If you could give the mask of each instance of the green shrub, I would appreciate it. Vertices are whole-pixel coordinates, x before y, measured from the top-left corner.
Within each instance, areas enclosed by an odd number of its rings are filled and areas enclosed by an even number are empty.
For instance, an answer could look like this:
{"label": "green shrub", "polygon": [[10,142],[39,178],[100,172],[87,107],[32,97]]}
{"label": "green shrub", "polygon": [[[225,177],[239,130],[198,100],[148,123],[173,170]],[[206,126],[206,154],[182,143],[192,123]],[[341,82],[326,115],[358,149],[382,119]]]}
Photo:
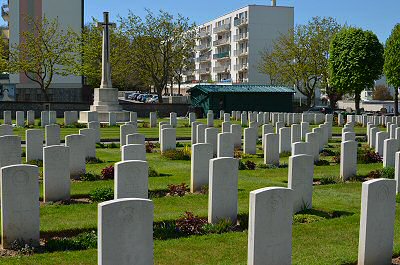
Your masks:
{"label": "green shrub", "polygon": [[177,149],[173,150],[168,150],[163,152],[162,155],[162,156],[171,160],[190,160],[191,158],[190,153],[185,152],[185,150],[180,149]]}
{"label": "green shrub", "polygon": [[83,174],[82,173],[79,177],[79,180],[84,181],[96,181],[100,179],[100,176],[93,173],[88,172]]}
{"label": "green shrub", "polygon": [[314,162],[315,166],[328,166],[330,165],[329,161],[320,159],[320,160]]}
{"label": "green shrub", "polygon": [[159,177],[160,175],[154,168],[150,167],[149,168],[149,177]]}
{"label": "green shrub", "polygon": [[386,167],[382,169],[381,168],[381,172],[382,178],[390,179],[394,179],[395,177],[395,168],[391,167]]}
{"label": "green shrub", "polygon": [[27,164],[32,165],[38,166],[39,167],[43,167],[43,161],[41,160],[33,160],[28,162],[27,163]]}
{"label": "green shrub", "polygon": [[329,176],[327,177],[323,177],[319,179],[319,180],[321,184],[321,185],[325,185],[334,184],[340,183],[340,178],[336,176]]}
{"label": "green shrub", "polygon": [[170,183],[167,187],[169,192],[168,192],[170,196],[176,196],[183,197],[185,195],[189,188],[185,183],[182,183],[177,185],[171,184]]}
{"label": "green shrub", "polygon": [[45,243],[45,247],[46,251],[52,252],[57,251],[64,251],[81,250],[92,249],[97,248],[97,236],[95,231],[91,231],[93,232],[88,232],[82,233],[76,236],[77,237],[67,238],[60,238],[50,239]]}
{"label": "green shrub", "polygon": [[291,156],[291,152],[287,151],[283,151],[285,152],[280,153],[280,158],[289,157]]}
{"label": "green shrub", "polygon": [[188,236],[193,235],[200,235],[204,233],[203,228],[207,223],[207,218],[201,218],[197,216],[190,212],[185,212],[184,216],[180,218],[176,221],[176,228],[178,231],[184,235]]}
{"label": "green shrub", "polygon": [[102,202],[106,201],[111,200],[114,198],[114,194],[112,189],[110,188],[98,188],[90,192],[89,197],[92,202]]}
{"label": "green shrub", "polygon": [[306,224],[312,223],[320,221],[327,219],[326,218],[314,215],[306,214],[295,214],[293,218],[293,223],[297,223]]}
{"label": "green shrub", "polygon": [[35,248],[33,247],[33,243],[32,241],[26,242],[25,240],[21,239],[17,239],[12,242],[10,248],[12,250],[17,251],[18,255],[33,255],[35,251]]}
{"label": "green shrub", "polygon": [[219,220],[216,224],[210,224],[208,223],[204,225],[203,230],[205,234],[220,234],[232,231],[234,230],[235,226],[232,222],[231,220],[225,219],[221,219],[223,220]]}
{"label": "green shrub", "polygon": [[98,158],[94,157],[89,157],[87,158],[86,159],[86,164],[98,164],[106,162]]}

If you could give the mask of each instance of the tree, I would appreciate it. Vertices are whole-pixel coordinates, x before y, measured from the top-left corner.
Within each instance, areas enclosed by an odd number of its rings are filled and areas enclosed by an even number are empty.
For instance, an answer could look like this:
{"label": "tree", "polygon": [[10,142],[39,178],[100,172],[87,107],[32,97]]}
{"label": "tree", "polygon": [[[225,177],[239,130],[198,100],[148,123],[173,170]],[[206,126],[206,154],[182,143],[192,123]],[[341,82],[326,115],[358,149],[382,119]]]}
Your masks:
{"label": "tree", "polygon": [[360,109],[361,92],[367,88],[373,87],[374,81],[381,76],[384,62],[384,51],[383,46],[379,41],[376,35],[370,31],[364,31],[358,28],[347,27],[342,29],[339,33],[335,35],[331,43],[329,53],[329,66],[331,77],[330,83],[345,93],[353,94],[355,99],[355,107],[358,114]]}
{"label": "tree", "polygon": [[37,20],[30,18],[26,18],[28,26],[31,30],[20,32],[22,41],[18,44],[12,46],[9,53],[9,71],[12,73],[22,73],[30,80],[38,85],[43,93],[46,101],[50,101],[47,91],[53,81],[54,75],[67,76],[71,74],[70,67],[75,59],[77,53],[74,53],[76,44],[76,33],[70,29],[65,30],[60,28],[60,25],[57,19],[49,20],[45,16],[43,19]]}
{"label": "tree", "polygon": [[[316,87],[321,86],[325,87],[328,94],[332,98],[336,94],[336,90],[329,86],[328,55],[330,41],[334,35],[338,32],[341,27],[333,18],[323,18],[315,17],[305,25],[298,25],[286,34],[281,36],[275,42],[272,50],[265,50],[261,55],[262,59],[259,67],[259,71],[268,75],[271,84],[284,84],[290,86],[294,84],[299,92],[307,97],[307,105],[310,106],[314,100]],[[337,102],[333,100],[333,105]]]}
{"label": "tree", "polygon": [[398,99],[400,86],[400,24],[397,24],[394,28],[389,38],[387,39],[384,53],[385,57],[384,70],[387,80],[390,85],[394,86],[395,90],[394,98],[395,108],[395,115],[398,117],[399,113]]}
{"label": "tree", "polygon": [[373,99],[376,100],[392,100],[393,98],[387,86],[383,85],[377,85],[374,90],[373,93]]}
{"label": "tree", "polygon": [[174,68],[178,68],[176,63],[185,57],[186,50],[191,50],[194,48],[195,24],[189,24],[188,19],[179,15],[175,18],[169,13],[162,11],[157,15],[147,10],[147,15],[142,19],[130,12],[127,18],[121,20],[121,32],[130,40],[131,44],[129,59],[132,63],[132,66],[136,68],[141,79],[151,83],[157,92],[159,98],[159,102],[162,103],[162,92],[166,89],[167,85],[173,78],[172,74]]}
{"label": "tree", "polygon": [[[96,20],[94,20],[85,26],[80,37],[77,53],[82,54],[82,60],[76,60],[73,69],[76,74],[84,75],[86,79],[86,84],[93,88],[99,86],[101,81],[102,57],[102,28],[96,26]],[[111,64],[113,85],[122,90],[138,86],[143,84],[134,68],[130,63],[129,59],[130,45],[129,39],[126,38],[118,29],[110,28],[110,48],[111,52],[110,59]]]}

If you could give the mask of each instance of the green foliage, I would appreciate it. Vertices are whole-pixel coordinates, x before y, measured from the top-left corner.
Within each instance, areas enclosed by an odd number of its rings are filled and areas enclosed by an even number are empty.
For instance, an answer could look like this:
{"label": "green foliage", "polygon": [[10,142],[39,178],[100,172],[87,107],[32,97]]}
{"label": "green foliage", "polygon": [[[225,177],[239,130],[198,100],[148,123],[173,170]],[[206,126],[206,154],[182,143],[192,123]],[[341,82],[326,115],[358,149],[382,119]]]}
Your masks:
{"label": "green foliage", "polygon": [[88,173],[81,174],[79,177],[79,180],[84,181],[96,181],[100,179],[100,176],[90,172],[86,172]]}
{"label": "green foliage", "polygon": [[396,87],[400,87],[400,24],[396,24],[390,36],[386,42],[384,54],[385,55],[384,72],[387,79],[388,83]]}
{"label": "green foliage", "polygon": [[70,29],[66,30],[62,29],[57,19],[50,20],[45,17],[42,19],[35,19],[27,17],[28,28],[32,28],[32,30],[28,30],[21,32],[21,37],[24,41],[12,46],[10,50],[9,61],[9,71],[12,73],[22,73],[30,80],[34,83],[39,86],[45,97],[46,102],[50,100],[47,91],[53,81],[55,75],[68,76],[71,72],[71,68],[75,59],[79,57],[74,52],[78,46],[77,38],[77,34]]}
{"label": "green foliage", "polygon": [[393,179],[395,178],[395,168],[393,167],[386,167],[381,170],[381,172],[382,178]]}
{"label": "green foliage", "polygon": [[172,150],[167,150],[162,153],[162,156],[171,160],[190,160],[191,158],[190,153],[188,153],[183,149],[170,149]]}
{"label": "green foliage", "polygon": [[110,188],[98,188],[90,192],[89,197],[92,202],[102,202],[106,201],[111,200],[114,198],[114,193],[112,189]]}
{"label": "green foliage", "polygon": [[86,164],[98,164],[106,162],[98,158],[94,157],[89,157],[87,158],[86,159]]}
{"label": "green foliage", "polygon": [[359,114],[360,92],[366,88],[374,87],[374,81],[381,77],[384,61],[383,55],[384,51],[383,46],[375,34],[370,31],[364,31],[358,28],[346,27],[334,36],[331,43],[329,51],[329,68],[331,77],[330,81],[332,86],[336,87],[344,93],[352,94],[355,98],[356,110]]}
{"label": "green foliage", "polygon": [[32,241],[26,242],[25,240],[21,239],[16,239],[18,240],[14,240],[11,244],[10,249],[18,252],[18,255],[33,255],[35,251],[35,248],[33,247],[33,243]]}
{"label": "green foliage", "polygon": [[67,238],[66,237],[60,238],[56,238],[47,240],[45,244],[45,250],[50,252],[59,251],[64,251],[81,250],[92,249],[97,248],[97,236],[95,231],[91,231],[93,232],[88,232],[82,233],[76,236],[77,237]]}
{"label": "green foliage", "polygon": [[204,233],[209,234],[220,234],[232,231],[234,230],[235,226],[232,222],[231,220],[225,219],[221,219],[215,224],[207,224],[203,226]]}
{"label": "green foliage", "polygon": [[293,223],[296,224],[300,223],[301,224],[308,224],[320,221],[327,219],[325,218],[320,216],[308,214],[295,214],[293,218]]}
{"label": "green foliage", "polygon": [[376,85],[372,95],[374,100],[393,100],[393,98],[391,94],[390,93],[389,88],[385,85]]}
{"label": "green foliage", "polygon": [[335,176],[326,176],[328,177],[323,177],[319,178],[320,184],[323,185],[336,184],[341,182],[341,179],[339,177]]}
{"label": "green foliage", "polygon": [[39,167],[43,167],[43,161],[41,160],[34,160],[27,162],[27,164],[34,165]]}
{"label": "green foliage", "polygon": [[153,167],[149,167],[149,177],[159,177],[160,175]]}

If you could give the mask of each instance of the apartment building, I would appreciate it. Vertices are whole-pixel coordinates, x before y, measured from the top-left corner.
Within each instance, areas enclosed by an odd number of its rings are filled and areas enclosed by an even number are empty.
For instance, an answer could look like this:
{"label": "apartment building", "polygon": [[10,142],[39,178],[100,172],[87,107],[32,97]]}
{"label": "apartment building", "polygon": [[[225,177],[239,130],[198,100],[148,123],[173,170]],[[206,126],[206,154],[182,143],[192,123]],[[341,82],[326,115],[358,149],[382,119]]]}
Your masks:
{"label": "apartment building", "polygon": [[260,60],[260,53],[266,48],[272,48],[274,40],[278,38],[281,34],[285,34],[294,27],[294,7],[277,6],[274,0],[271,6],[261,5],[251,5],[244,7],[199,26],[198,29],[198,40],[195,49],[195,71],[187,73],[185,82],[192,83],[208,83],[212,82],[225,83],[237,83],[264,84],[268,81],[266,76],[258,72],[258,67]]}
{"label": "apartment building", "polygon": [[[2,13],[2,17],[7,23],[7,28],[3,31],[3,35],[9,38],[10,49],[14,45],[19,44],[22,40],[22,32],[30,29],[27,18],[41,19],[45,17],[48,19],[58,19],[61,28],[65,29],[70,28],[79,33],[84,25],[84,0],[8,0],[7,3],[2,5],[1,9]],[[74,76],[72,75],[66,76],[54,75],[52,86],[50,87],[49,94],[52,101],[67,102],[78,102],[82,100],[82,89],[83,81],[81,76]],[[15,100],[20,101],[42,101],[44,98],[42,93],[35,83],[29,80],[23,73],[19,74],[9,74],[9,83],[15,87]]]}

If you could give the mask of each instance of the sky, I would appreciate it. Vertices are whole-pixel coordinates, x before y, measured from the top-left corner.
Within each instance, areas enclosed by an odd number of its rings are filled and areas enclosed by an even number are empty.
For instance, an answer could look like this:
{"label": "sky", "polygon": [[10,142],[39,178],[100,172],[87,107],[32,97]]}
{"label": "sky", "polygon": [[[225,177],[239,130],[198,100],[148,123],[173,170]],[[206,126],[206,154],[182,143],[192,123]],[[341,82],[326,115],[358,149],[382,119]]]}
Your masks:
{"label": "sky", "polygon": [[[313,16],[327,17],[329,16],[334,18],[341,24],[347,23],[348,25],[360,27],[364,29],[373,31],[377,35],[381,42],[385,42],[389,36],[395,24],[400,23],[400,0],[383,0],[379,1],[365,0],[277,0],[277,5],[282,6],[294,6],[295,14],[295,24],[306,24]],[[130,9],[135,15],[144,16],[146,8],[154,12],[158,12],[161,9],[173,14],[182,14],[197,24],[201,24],[222,15],[244,6],[251,4],[270,5],[271,1],[267,0],[252,0],[248,1],[242,0],[200,0],[196,1],[190,0],[85,0],[85,23],[91,21],[92,16],[101,20],[103,11],[109,11],[112,20],[116,20],[118,16],[126,16]]]}

